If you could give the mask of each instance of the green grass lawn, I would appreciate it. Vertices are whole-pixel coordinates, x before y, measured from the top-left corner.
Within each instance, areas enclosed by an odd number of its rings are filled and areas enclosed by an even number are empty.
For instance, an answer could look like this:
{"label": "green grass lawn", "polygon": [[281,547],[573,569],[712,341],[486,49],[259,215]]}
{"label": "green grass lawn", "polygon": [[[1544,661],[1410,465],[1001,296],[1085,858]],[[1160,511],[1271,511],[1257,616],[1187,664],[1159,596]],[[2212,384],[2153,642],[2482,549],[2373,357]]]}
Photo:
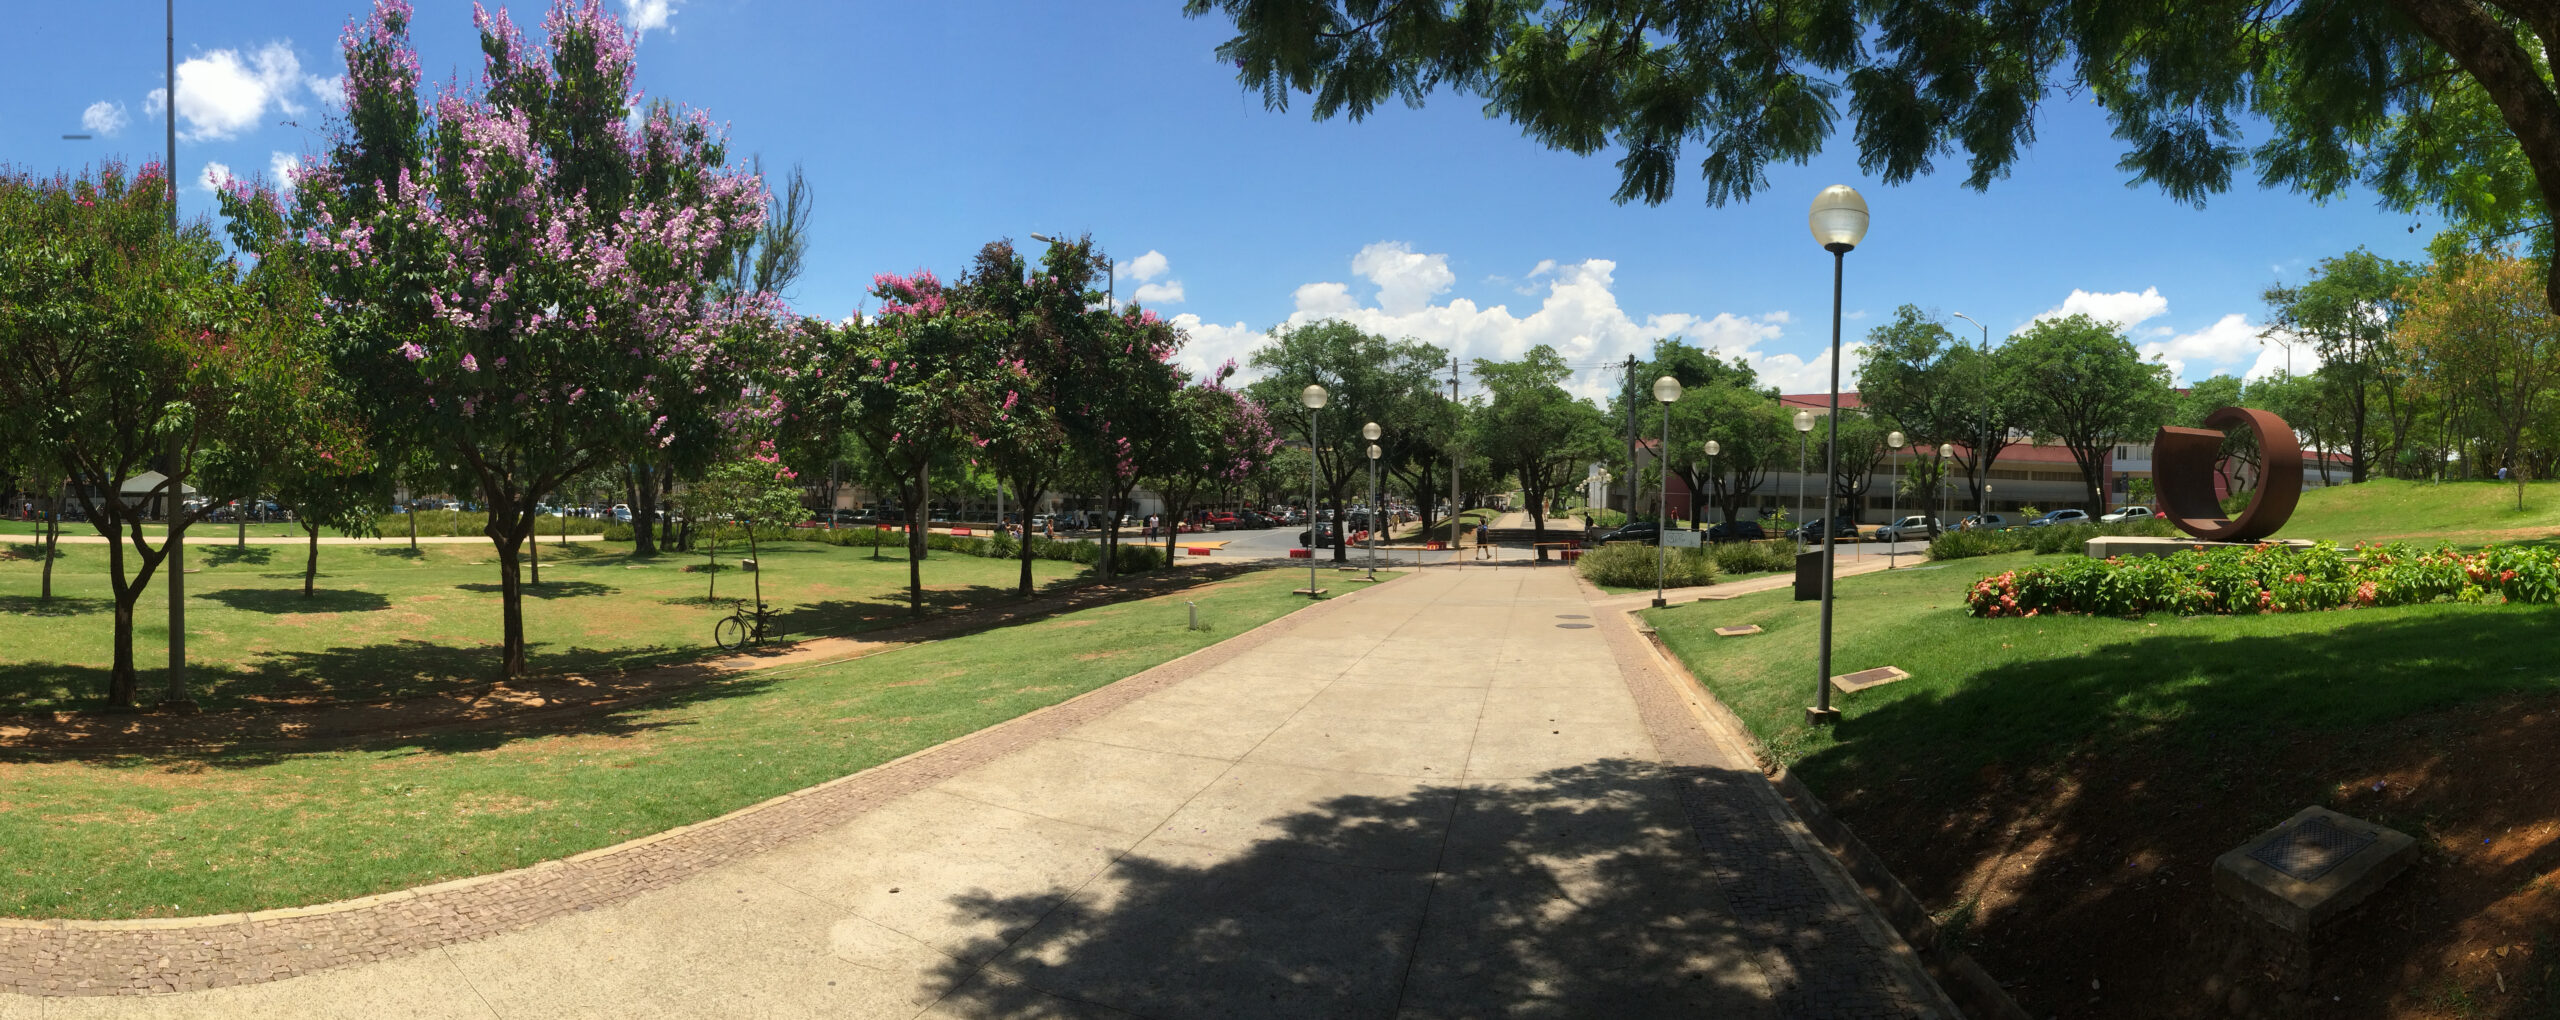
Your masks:
{"label": "green grass lawn", "polygon": [[2465,482],[2435,484],[2376,478],[2368,483],[2307,490],[2280,537],[2333,540],[2345,545],[2358,541],[2399,540],[2431,545],[2438,539],[2464,545],[2547,539],[2560,532],[2560,482],[2527,482],[2523,510],[2516,510],[2516,487],[2513,483]]}
{"label": "green grass lawn", "polygon": [[[1913,678],[1833,701],[1845,715],[1834,729],[1808,728],[1802,716],[1816,694],[1818,604],[1767,594],[1646,612],[1669,648],[1783,760],[1825,797],[1956,796],[1973,790],[1975,775],[1993,767],[2012,774],[2084,750],[2203,755],[2228,742],[2265,742],[2295,731],[2355,729],[2508,692],[2560,692],[2560,662],[2545,636],[2560,622],[2560,607],[2450,604],[2265,616],[2122,619],[2072,616],[1975,620],[1966,613],[1961,593],[1978,578],[2032,562],[2033,554],[2014,554],[1841,579],[1836,590],[1833,673],[1897,665]],[[1713,627],[1758,623],[1764,634],[1717,639]]]}
{"label": "green grass lawn", "polygon": [[[283,700],[410,695],[495,679],[501,622],[495,552],[484,542],[385,547],[322,546],[316,594],[301,594],[304,546],[192,544],[187,579],[189,648],[195,697],[210,711]],[[716,604],[704,601],[711,579],[700,553],[633,557],[627,544],[590,542],[543,546],[543,585],[527,588],[526,613],[533,668],[540,671],[630,666],[695,658],[711,652],[712,626],[731,609],[729,599],[750,597],[755,576],[733,569],[742,546],[723,552]],[[30,545],[13,545],[22,556],[0,556],[0,712],[92,707],[102,700],[112,653],[112,605],[104,545],[65,545],[55,567],[55,600],[38,600],[41,560]],[[763,590],[786,639],[849,633],[906,619],[904,553],[789,542],[763,545]],[[956,609],[1008,601],[1020,574],[1017,562],[940,552],[922,565],[930,609]],[[166,631],[165,576],[156,574],[138,612],[136,647],[146,699],[160,690]],[[1034,583],[1049,585],[1081,575],[1074,563],[1034,561]]]}
{"label": "green grass lawn", "polygon": [[[0,846],[0,916],[107,918],[196,915],[326,902],[530,865],[698,821],[871,766],[1061,701],[1250,629],[1308,604],[1290,593],[1301,574],[1276,569],[1181,592],[913,646],[831,666],[748,676],[710,684],[667,701],[534,731],[491,731],[311,753],[244,750],[200,756],[1,764]],[[1187,631],[1185,601],[1197,601],[1205,630]]]}

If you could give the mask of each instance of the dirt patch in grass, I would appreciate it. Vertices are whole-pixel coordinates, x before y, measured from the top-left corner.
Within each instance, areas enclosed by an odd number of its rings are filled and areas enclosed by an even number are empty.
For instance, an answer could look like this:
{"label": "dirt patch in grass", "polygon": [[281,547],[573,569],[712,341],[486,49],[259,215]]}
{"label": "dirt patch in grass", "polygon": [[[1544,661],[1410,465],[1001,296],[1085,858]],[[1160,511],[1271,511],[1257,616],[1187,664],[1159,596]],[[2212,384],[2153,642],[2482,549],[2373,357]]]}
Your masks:
{"label": "dirt patch in grass", "polygon": [[[2520,1020],[2560,1016],[2560,776],[2550,748],[2560,745],[2560,697],[2517,694],[2362,730],[2293,737],[2264,747],[2221,745],[2202,755],[2170,747],[2077,757],[2027,772],[1981,771],[1973,789],[1944,797],[1870,788],[1837,792],[1841,813],[1927,903],[1943,905],[1938,918],[2033,1016],[2157,1018],[2238,1016]],[[2407,873],[2350,914],[2320,950],[2308,990],[2291,991],[2269,977],[2261,960],[2234,950],[2210,880],[2213,858],[2311,803],[2389,825],[2419,839],[2420,855]]]}

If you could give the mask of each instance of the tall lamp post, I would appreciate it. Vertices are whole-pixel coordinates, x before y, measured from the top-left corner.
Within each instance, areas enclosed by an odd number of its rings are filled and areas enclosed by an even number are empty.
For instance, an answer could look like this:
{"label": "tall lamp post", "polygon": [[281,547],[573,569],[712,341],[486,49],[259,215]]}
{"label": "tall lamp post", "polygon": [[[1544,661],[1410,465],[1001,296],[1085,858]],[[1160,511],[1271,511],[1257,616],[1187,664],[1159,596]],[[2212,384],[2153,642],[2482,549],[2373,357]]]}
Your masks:
{"label": "tall lamp post", "polygon": [[[1844,185],[1835,185],[1818,194],[1809,213],[1809,226],[1816,240],[1834,256],[1834,292],[1830,362],[1831,385],[1826,478],[1837,477],[1837,438],[1842,284],[1846,254],[1860,242],[1869,225],[1868,209],[1857,191]],[[1839,712],[1830,706],[1830,686],[1834,606],[1833,579],[1837,543],[1829,539],[1833,526],[1826,521],[1822,557],[1820,647],[1816,705],[1808,709],[1808,723],[1818,725],[1838,722]]]}
{"label": "tall lamp post", "polygon": [[1653,381],[1652,394],[1662,408],[1663,439],[1658,460],[1661,476],[1659,513],[1656,530],[1657,560],[1657,593],[1652,602],[1654,608],[1663,608],[1666,604],[1664,593],[1667,570],[1667,534],[1670,524],[1668,509],[1668,479],[1671,454],[1669,409],[1682,395],[1683,387],[1675,377],[1666,374]]}
{"label": "tall lamp post", "polygon": [[[1898,509],[1899,473],[1899,461],[1895,459],[1893,463],[1892,488],[1889,494],[1889,514],[1895,522],[1895,533],[1892,541],[1888,543],[1889,570],[1898,564],[1898,545],[1901,539]],[[1887,440],[1889,450],[1898,452],[1906,445],[1906,435],[1898,430],[1889,433]]]}
{"label": "tall lamp post", "polygon": [[1378,489],[1378,462],[1383,450],[1375,443],[1382,435],[1382,428],[1372,420],[1363,425],[1362,437],[1370,442],[1365,451],[1369,463],[1370,483],[1366,497],[1367,505],[1367,556],[1370,562],[1369,575],[1374,579],[1377,545],[1377,533],[1382,499]]}
{"label": "tall lamp post", "polygon": [[1801,553],[1806,536],[1803,528],[1808,522],[1806,515],[1806,492],[1808,476],[1806,470],[1806,441],[1815,422],[1809,411],[1799,410],[1792,420],[1793,427],[1799,432],[1799,509],[1796,532]]}
{"label": "tall lamp post", "polygon": [[[1942,507],[1946,504],[1949,492],[1949,478],[1947,469],[1951,462],[1953,452],[1952,443],[1942,443],[1938,450],[1939,463],[1938,469],[1941,485],[1941,498],[1937,504]],[[1930,534],[1933,541],[1938,536],[1941,525],[1940,519],[1932,514],[1931,521]]]}
{"label": "tall lamp post", "polygon": [[1305,592],[1312,599],[1321,595],[1316,578],[1315,550],[1318,543],[1319,525],[1317,515],[1317,461],[1320,411],[1328,403],[1329,393],[1319,384],[1310,384],[1302,390],[1300,397],[1303,406],[1310,410],[1310,496],[1308,504],[1308,524],[1307,545],[1309,556],[1310,582]]}
{"label": "tall lamp post", "polygon": [[[1720,453],[1720,444],[1714,440],[1709,440],[1704,445],[1704,452],[1708,460],[1708,469],[1706,475],[1710,482],[1712,498],[1713,491],[1720,491],[1722,487],[1720,476],[1716,472],[1713,461]],[[1729,514],[1726,523],[1730,523]],[[1693,500],[1696,494],[1692,493]]]}

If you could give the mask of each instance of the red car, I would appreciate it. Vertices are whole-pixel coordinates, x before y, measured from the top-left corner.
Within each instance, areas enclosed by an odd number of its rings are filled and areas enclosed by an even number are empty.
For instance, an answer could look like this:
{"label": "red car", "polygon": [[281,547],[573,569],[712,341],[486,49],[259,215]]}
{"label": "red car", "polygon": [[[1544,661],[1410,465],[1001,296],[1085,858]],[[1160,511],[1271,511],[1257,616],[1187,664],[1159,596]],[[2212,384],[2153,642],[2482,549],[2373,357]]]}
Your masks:
{"label": "red car", "polygon": [[1232,528],[1238,526],[1238,519],[1235,514],[1227,512],[1215,512],[1207,515],[1205,519],[1210,526],[1221,528]]}

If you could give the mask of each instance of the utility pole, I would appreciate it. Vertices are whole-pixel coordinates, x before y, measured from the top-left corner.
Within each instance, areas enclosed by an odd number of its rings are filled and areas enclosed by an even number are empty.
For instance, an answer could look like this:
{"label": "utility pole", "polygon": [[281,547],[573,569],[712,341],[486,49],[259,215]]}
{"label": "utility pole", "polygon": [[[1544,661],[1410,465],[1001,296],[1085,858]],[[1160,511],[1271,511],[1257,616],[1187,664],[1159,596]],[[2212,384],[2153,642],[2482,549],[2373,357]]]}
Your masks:
{"label": "utility pole", "polygon": [[1640,471],[1636,462],[1635,386],[1636,360],[1631,352],[1625,359],[1622,375],[1622,401],[1626,410],[1627,446],[1629,458],[1627,516],[1631,521],[1634,509],[1638,504],[1638,488]]}
{"label": "utility pole", "polygon": [[[185,711],[193,707],[193,700],[184,698],[187,674],[185,607],[185,574],[181,518],[184,511],[183,490],[179,459],[183,453],[183,442],[173,435],[167,446],[166,491],[163,508],[168,530],[165,540],[166,553],[169,691],[181,696],[174,708]],[[174,73],[174,0],[164,0],[164,39],[166,175],[169,189],[168,225],[174,242],[178,232],[178,175],[175,146],[175,122],[178,112]],[[110,479],[110,483],[121,485],[121,480]]]}
{"label": "utility pole", "polygon": [[1461,458],[1459,433],[1463,426],[1463,418],[1459,402],[1459,358],[1453,351],[1451,358],[1451,403],[1452,421],[1451,448],[1451,498],[1449,506],[1449,516],[1451,536],[1448,546],[1452,553],[1451,560],[1456,563],[1460,534],[1460,482]]}

